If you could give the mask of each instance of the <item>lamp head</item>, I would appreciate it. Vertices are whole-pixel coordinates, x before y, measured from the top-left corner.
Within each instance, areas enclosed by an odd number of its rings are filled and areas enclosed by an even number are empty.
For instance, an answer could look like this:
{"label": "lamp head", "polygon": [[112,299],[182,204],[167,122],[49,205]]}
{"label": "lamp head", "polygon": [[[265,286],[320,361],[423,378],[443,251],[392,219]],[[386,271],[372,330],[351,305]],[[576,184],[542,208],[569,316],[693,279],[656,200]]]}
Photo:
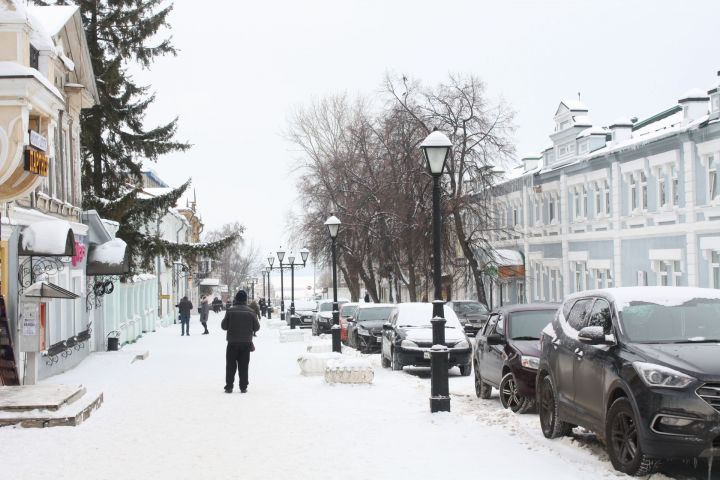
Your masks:
{"label": "lamp head", "polygon": [[269,271],[272,266],[273,266],[275,257],[271,254],[267,257],[267,258],[269,266],[270,266],[268,269]]}
{"label": "lamp head", "polygon": [[285,251],[284,251],[281,246],[280,248],[277,252],[277,256],[279,260],[280,264],[282,264],[285,255]]}
{"label": "lamp head", "polygon": [[428,169],[432,175],[437,176],[443,173],[445,166],[452,144],[446,135],[436,129],[430,133],[420,145],[424,155]]}
{"label": "lamp head", "polygon": [[336,238],[341,222],[335,215],[331,215],[324,224],[328,227],[329,233],[331,238]]}
{"label": "lamp head", "polygon": [[303,266],[306,263],[310,252],[309,251],[307,248],[304,248],[300,250],[301,257],[303,262]]}

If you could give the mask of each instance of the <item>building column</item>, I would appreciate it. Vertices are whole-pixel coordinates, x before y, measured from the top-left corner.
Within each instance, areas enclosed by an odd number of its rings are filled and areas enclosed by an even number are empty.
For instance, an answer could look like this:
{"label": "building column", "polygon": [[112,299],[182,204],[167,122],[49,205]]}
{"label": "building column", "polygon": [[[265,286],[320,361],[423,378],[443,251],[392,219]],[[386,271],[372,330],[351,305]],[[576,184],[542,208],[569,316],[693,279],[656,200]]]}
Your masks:
{"label": "building column", "polygon": [[560,232],[562,251],[562,261],[561,270],[563,278],[562,284],[563,286],[563,296],[567,296],[571,293],[570,286],[569,249],[569,243],[566,236],[570,233],[569,224],[569,208],[567,198],[567,177],[565,172],[563,171],[560,178],[560,197],[561,221]]}
{"label": "building column", "polygon": [[695,230],[696,216],[695,203],[695,143],[689,140],[682,143],[682,152],[684,179],[684,195],[686,216],[685,223],[687,229],[686,242],[687,285],[693,287],[698,286],[699,282],[698,267],[698,260],[697,237]]}
{"label": "building column", "polygon": [[613,287],[619,287],[623,286],[622,245],[620,237],[621,227],[620,215],[621,203],[621,175],[618,160],[614,158],[611,167],[611,197],[613,241]]}

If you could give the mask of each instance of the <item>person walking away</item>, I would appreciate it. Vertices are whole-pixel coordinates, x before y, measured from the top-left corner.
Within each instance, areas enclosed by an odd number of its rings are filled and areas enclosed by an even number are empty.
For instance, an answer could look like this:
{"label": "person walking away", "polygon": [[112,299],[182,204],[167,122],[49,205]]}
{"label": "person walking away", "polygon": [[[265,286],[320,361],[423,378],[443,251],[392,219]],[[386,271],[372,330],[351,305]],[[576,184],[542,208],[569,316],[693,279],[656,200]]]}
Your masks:
{"label": "person walking away", "polygon": [[222,308],[222,302],[218,297],[214,297],[213,301],[212,302],[213,310],[215,313],[219,313],[219,312]]}
{"label": "person walking away", "polygon": [[[249,305],[251,309],[255,311],[258,321],[261,317],[260,316],[260,309],[258,303],[253,299]],[[255,334],[252,336],[256,336]]]}
{"label": "person walking away", "polygon": [[262,296],[259,301],[259,305],[261,310],[261,315],[263,318],[266,314],[267,306],[264,298]]}
{"label": "person walking away", "polygon": [[204,294],[201,298],[199,311],[200,315],[200,321],[204,329],[203,334],[209,334],[207,327],[207,323],[209,315],[210,305],[207,298]]}
{"label": "person walking away", "polygon": [[364,302],[366,303],[370,303],[370,297],[368,292],[367,291],[364,297]]}
{"label": "person walking away", "polygon": [[193,308],[193,303],[186,297],[188,296],[183,296],[179,303],[175,306],[178,308],[181,322],[181,336],[188,335],[189,337],[189,327],[190,315]]}
{"label": "person walking away", "polygon": [[253,336],[260,328],[259,320],[255,311],[247,305],[247,293],[243,290],[239,290],[235,296],[234,304],[227,310],[221,324],[221,328],[227,331],[226,364],[226,378],[224,392],[232,394],[236,368],[239,374],[239,385],[241,393],[246,393],[249,382],[248,377],[250,354],[254,349]]}

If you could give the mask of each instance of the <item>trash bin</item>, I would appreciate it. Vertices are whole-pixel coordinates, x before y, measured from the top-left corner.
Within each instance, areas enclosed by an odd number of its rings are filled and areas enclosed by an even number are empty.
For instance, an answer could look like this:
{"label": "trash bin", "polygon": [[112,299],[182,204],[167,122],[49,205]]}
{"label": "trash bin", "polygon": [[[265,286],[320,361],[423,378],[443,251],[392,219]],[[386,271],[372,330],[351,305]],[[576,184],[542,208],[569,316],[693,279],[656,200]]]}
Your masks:
{"label": "trash bin", "polygon": [[119,347],[119,338],[117,337],[109,337],[108,339],[108,343],[107,350],[110,351],[118,351]]}

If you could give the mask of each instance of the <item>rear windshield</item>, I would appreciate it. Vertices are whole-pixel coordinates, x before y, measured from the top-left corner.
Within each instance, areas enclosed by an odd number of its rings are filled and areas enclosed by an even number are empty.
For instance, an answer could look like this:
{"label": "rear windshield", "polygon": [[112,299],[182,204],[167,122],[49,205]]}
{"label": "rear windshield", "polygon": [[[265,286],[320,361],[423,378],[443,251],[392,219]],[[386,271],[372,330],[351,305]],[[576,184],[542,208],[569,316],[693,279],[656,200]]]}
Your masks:
{"label": "rear windshield", "polygon": [[483,305],[477,302],[462,302],[460,303],[453,303],[453,308],[455,312],[459,315],[487,314],[487,309]]}
{"label": "rear windshield", "polygon": [[541,331],[552,321],[556,313],[556,310],[535,310],[531,311],[525,311],[513,312],[511,315],[511,322],[509,334],[511,339],[527,339],[525,340],[539,339]]}
{"label": "rear windshield", "polygon": [[623,331],[631,341],[642,343],[674,343],[713,342],[720,341],[720,299],[704,299],[698,298],[675,306],[668,306],[645,302],[631,302],[621,310],[620,315]]}
{"label": "rear windshield", "polygon": [[358,317],[358,322],[373,321],[384,321],[388,319],[394,307],[379,307],[377,308],[364,308],[359,310]]}

